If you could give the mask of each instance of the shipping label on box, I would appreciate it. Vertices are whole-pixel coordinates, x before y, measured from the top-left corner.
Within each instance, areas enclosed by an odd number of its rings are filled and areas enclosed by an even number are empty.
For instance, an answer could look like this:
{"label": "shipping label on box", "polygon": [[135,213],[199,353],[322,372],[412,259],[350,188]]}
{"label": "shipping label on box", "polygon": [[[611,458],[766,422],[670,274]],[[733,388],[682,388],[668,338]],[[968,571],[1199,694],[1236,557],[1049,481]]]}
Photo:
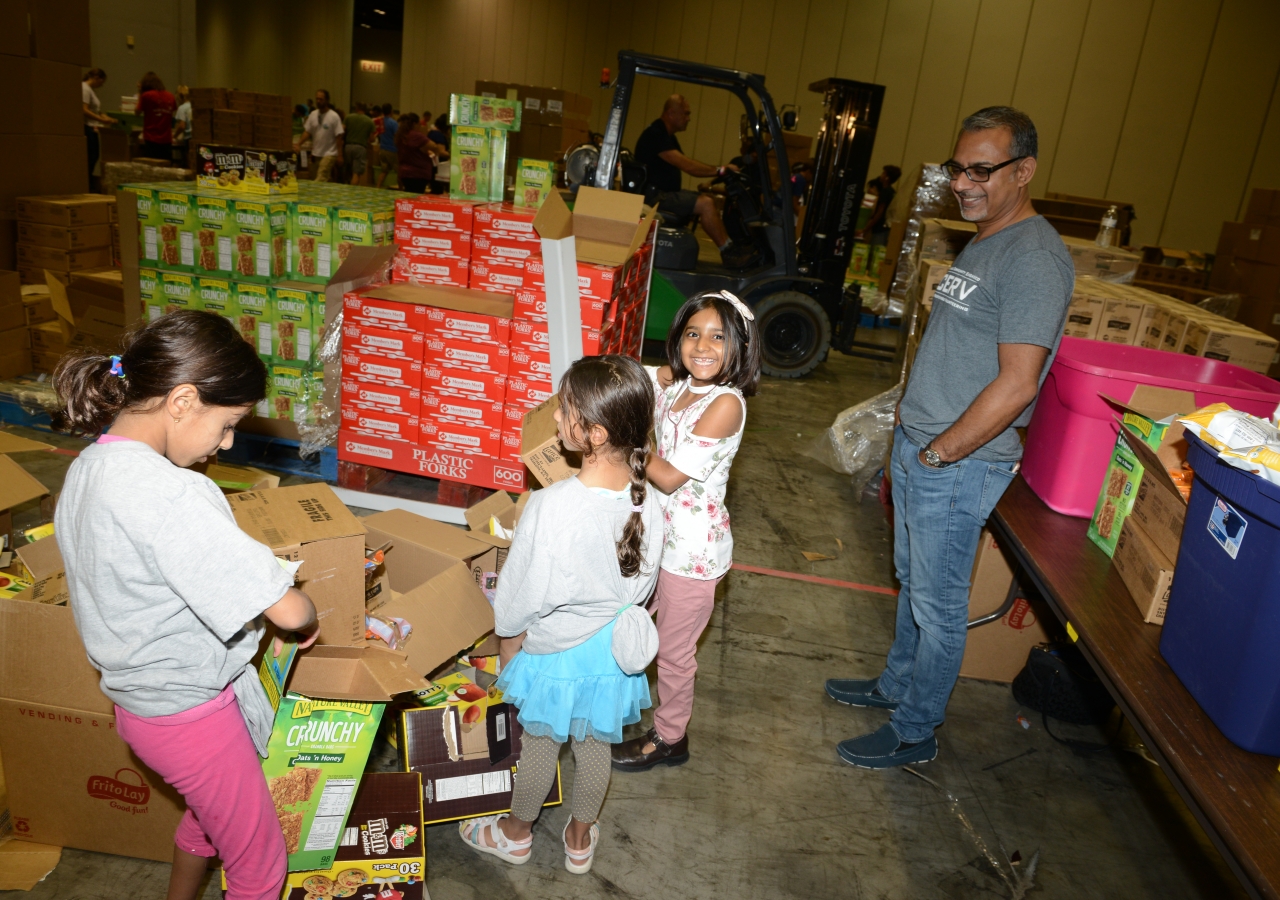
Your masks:
{"label": "shipping label on box", "polygon": [[158,239],[159,243],[159,265],[166,270],[189,272],[195,270],[195,233],[198,227],[198,218],[193,194],[162,190],[157,192],[156,201],[159,211]]}
{"label": "shipping label on box", "polygon": [[278,711],[262,769],[284,834],[290,872],[327,868],[335,861],[345,822],[366,763],[385,704],[314,700],[292,693],[284,698]]}
{"label": "shipping label on box", "polygon": [[343,348],[342,361],[344,375],[350,374],[360,379],[386,385],[416,389],[420,389],[422,385],[423,369],[422,363],[417,360],[394,359],[362,353],[358,350]]}
{"label": "shipping label on box", "polygon": [[488,201],[490,189],[490,143],[487,128],[455,125],[451,132],[450,187],[450,198],[477,201]]}
{"label": "shipping label on box", "polygon": [[274,287],[271,294],[271,357],[279,364],[310,367],[319,344],[323,325],[323,312],[317,321],[315,313],[317,302],[314,292],[280,287]]}
{"label": "shipping label on box", "polygon": [[514,203],[518,206],[537,208],[554,188],[554,179],[555,169],[554,164],[548,161],[522,158],[518,160],[515,181]]}
{"label": "shipping label on box", "polygon": [[432,334],[424,338],[422,344],[422,359],[424,364],[434,362],[445,365],[450,365],[476,372],[487,372],[504,375],[508,373],[511,361],[511,352],[508,346],[494,342],[482,342],[447,338]]}
{"label": "shipping label on box", "polygon": [[221,273],[229,276],[236,271],[234,250],[236,237],[235,218],[230,199],[213,195],[201,195],[196,198],[198,218],[196,270],[203,273]]}
{"label": "shipping label on box", "polygon": [[244,340],[254,346],[258,355],[268,361],[272,358],[272,343],[271,290],[268,286],[241,282],[233,282],[234,300],[233,312],[237,328]]}
{"label": "shipping label on box", "polygon": [[291,204],[290,238],[292,267],[289,277],[303,280],[324,283],[332,277],[337,267],[332,257],[333,228],[329,207],[298,202]]}
{"label": "shipping label on box", "polygon": [[216,313],[236,324],[234,291],[232,282],[221,278],[199,277],[197,281],[198,298],[197,308],[207,311]]}

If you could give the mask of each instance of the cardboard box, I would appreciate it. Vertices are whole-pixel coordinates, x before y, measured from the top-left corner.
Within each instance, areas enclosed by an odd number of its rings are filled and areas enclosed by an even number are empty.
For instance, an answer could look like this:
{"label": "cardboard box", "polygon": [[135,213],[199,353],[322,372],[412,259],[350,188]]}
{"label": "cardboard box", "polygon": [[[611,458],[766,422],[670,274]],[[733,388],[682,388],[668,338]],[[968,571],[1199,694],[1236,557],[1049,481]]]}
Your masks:
{"label": "cardboard box", "polygon": [[1134,299],[1122,298],[1111,298],[1104,301],[1097,337],[1098,340],[1132,346],[1138,342],[1141,323],[1147,304]]}
{"label": "cardboard box", "polygon": [[[363,886],[369,891],[388,884],[402,885],[423,883],[426,872],[426,842],[423,830],[422,792],[421,777],[415,773],[366,772],[361,777],[332,866],[327,870],[289,873],[286,883],[286,897],[302,900],[307,896],[338,896],[332,890],[342,892]],[[352,896],[362,896],[358,889]]]}
{"label": "cardboard box", "polygon": [[313,204],[297,202],[290,204],[289,239],[291,247],[289,278],[298,280],[325,283],[336,273],[338,262],[333,257],[333,228],[329,207]]}
{"label": "cardboard box", "polygon": [[558,428],[553,415],[559,408],[559,397],[556,393],[544,403],[526,413],[523,420],[521,443],[521,459],[542,486],[546,487],[575,475],[579,469],[566,456],[558,435]]}
{"label": "cardboard box", "polygon": [[300,426],[316,424],[315,407],[318,398],[317,377],[306,368],[295,366],[273,365],[268,368],[269,375],[267,397],[257,405],[257,415],[266,419],[288,421]]}
{"label": "cardboard box", "polygon": [[341,401],[343,406],[359,410],[387,411],[410,417],[418,417],[421,412],[421,396],[418,388],[384,384],[378,381],[364,380],[353,374],[344,375],[341,386]]}
{"label": "cardboard box", "polygon": [[404,227],[445,233],[471,235],[473,231],[475,203],[443,197],[425,196],[412,198],[399,197],[395,204],[395,222],[397,229]]}
{"label": "cardboard box", "polygon": [[357,324],[343,324],[343,350],[395,360],[414,361],[421,362],[423,357],[423,339],[421,333],[413,333]]}
{"label": "cardboard box", "polygon": [[1114,247],[1099,247],[1094,241],[1070,236],[1063,236],[1062,239],[1072,258],[1076,274],[1089,275],[1113,282],[1131,281],[1142,259],[1141,254]]}
{"label": "cardboard box", "polygon": [[471,258],[472,236],[471,232],[447,232],[425,227],[406,226],[396,226],[394,233],[394,241],[402,250],[426,253],[433,253],[439,256],[467,259]]}
{"label": "cardboard box", "polygon": [[[1041,601],[1018,597],[1002,619],[968,630],[960,673],[962,677],[1010,683],[1025,666],[1031,649],[1052,640],[1058,629],[1052,614]],[[969,598],[969,620],[975,619],[995,611],[1004,604],[1013,581],[1013,571],[990,531],[983,528],[974,562]]]}
{"label": "cardboard box", "polygon": [[0,134],[29,135],[82,135],[84,119],[81,110],[80,68],[76,65],[33,57],[0,55],[0,81],[6,85],[9,109],[0,128]]}
{"label": "cardboard box", "polygon": [[538,211],[506,203],[489,203],[475,207],[474,216],[473,235],[510,240],[530,239],[537,240],[540,233],[534,227]]}
{"label": "cardboard box", "polygon": [[1064,331],[1065,335],[1079,338],[1096,339],[1101,325],[1103,310],[1105,302],[1102,298],[1083,295],[1073,294],[1069,307]]}
{"label": "cardboard box", "polygon": [[421,252],[402,248],[393,263],[391,275],[393,282],[404,283],[449,285],[462,288],[467,287],[470,281],[470,260],[452,256],[442,256],[432,251]]}
{"label": "cardboard box", "polygon": [[1120,575],[1143,616],[1143,621],[1152,624],[1163,624],[1174,573],[1174,564],[1135,521],[1130,517],[1123,522],[1112,559],[1113,565]]}
{"label": "cardboard box", "polygon": [[234,320],[242,337],[255,348],[259,355],[269,362],[272,358],[272,340],[273,334],[271,312],[272,289],[268,286],[243,282],[233,282],[233,308]]}
{"label": "cardboard box", "polygon": [[341,427],[355,434],[413,444],[418,443],[420,417],[417,413],[393,412],[386,409],[359,408],[348,404],[340,409]]}
{"label": "cardboard box", "polygon": [[278,285],[271,290],[271,357],[278,364],[310,368],[315,362],[315,355],[322,338],[324,314],[323,295],[318,295],[307,285],[292,287]]}
{"label": "cardboard box", "polygon": [[641,196],[583,186],[579,191],[572,213],[556,191],[549,195],[539,211],[534,223],[537,233],[544,238],[557,240],[574,235],[577,261],[608,266],[624,265],[639,248],[648,235],[650,222],[656,215],[656,210],[645,206]]}
{"label": "cardboard box", "polygon": [[457,125],[451,131],[450,198],[483,202],[490,200],[491,149],[487,128]]}
{"label": "cardboard box", "polygon": [[[464,531],[453,526],[397,509],[375,514],[364,519],[373,541],[381,537],[413,552],[426,551],[435,554],[442,554],[463,564],[471,574],[477,586],[481,585],[484,572],[498,572],[504,561],[509,542],[483,533]],[[492,496],[507,496],[501,490]]]}
{"label": "cardboard box", "polygon": [[196,270],[200,272],[220,274],[231,278],[236,271],[236,227],[235,214],[231,198],[218,192],[211,191],[196,198],[198,226],[196,237]]}
{"label": "cardboard box", "polygon": [[931,218],[923,220],[918,247],[919,259],[954,260],[959,253],[976,234],[976,225],[965,221]]}
{"label": "cardboard box", "polygon": [[538,208],[554,188],[555,163],[543,160],[520,158],[517,162],[514,196],[514,205]]}
{"label": "cardboard box", "polygon": [[68,251],[89,249],[111,245],[111,226],[107,223],[74,227],[53,226],[34,222],[18,222],[17,227],[18,240],[24,243]]}
{"label": "cardboard box", "polygon": [[89,0],[40,0],[28,3],[32,57],[69,64],[78,67],[91,66]]}
{"label": "cardboard box", "polygon": [[459,94],[452,94],[450,98],[449,123],[455,126],[471,126],[490,129],[517,131],[521,130],[522,103],[504,98]]}
{"label": "cardboard box", "polygon": [[67,337],[67,346],[75,349],[84,348],[113,353],[125,328],[123,285],[118,271],[102,273],[72,274],[69,278],[46,272],[46,284],[49,290],[51,304],[58,317],[58,323]]}
{"label": "cardboard box", "polygon": [[340,427],[337,450],[339,459],[386,469],[495,489],[520,491],[526,488],[525,469],[518,459],[489,457],[481,454],[459,452],[360,434]]}
{"label": "cardboard box", "polygon": [[364,381],[391,387],[420,390],[422,386],[423,367],[420,361],[415,360],[383,358],[361,353],[356,350],[344,349],[342,359],[344,372],[359,381]]}
{"label": "cardboard box", "polygon": [[491,401],[505,399],[508,382],[507,376],[501,373],[459,368],[433,360],[423,364],[421,370],[421,387],[423,392],[429,392],[439,397],[455,397]]}
{"label": "cardboard box", "polygon": [[42,245],[20,242],[17,246],[17,258],[19,265],[65,273],[105,267],[112,265],[110,246],[75,250],[59,249]]}
{"label": "cardboard box", "polygon": [[363,593],[364,528],[326,484],[318,483],[237,494],[229,498],[237,522],[243,531],[272,549],[275,554],[303,564],[297,574],[297,586],[310,597],[320,618],[320,643],[344,646],[361,646],[365,635]]}

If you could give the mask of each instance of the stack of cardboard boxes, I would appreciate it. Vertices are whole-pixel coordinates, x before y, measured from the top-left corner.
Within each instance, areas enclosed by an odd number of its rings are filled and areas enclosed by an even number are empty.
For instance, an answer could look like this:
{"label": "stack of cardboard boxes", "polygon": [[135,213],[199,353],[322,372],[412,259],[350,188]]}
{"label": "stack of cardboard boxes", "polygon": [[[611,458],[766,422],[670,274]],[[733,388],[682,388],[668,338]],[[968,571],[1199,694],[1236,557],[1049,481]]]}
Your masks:
{"label": "stack of cardboard boxes", "polygon": [[[1224,222],[1221,230],[1209,286],[1219,292],[1231,291],[1244,295],[1238,318],[1240,322],[1276,338],[1280,338],[1280,190],[1253,189],[1243,222]],[[1268,372],[1273,377],[1280,377],[1280,360]]]}
{"label": "stack of cardboard boxes", "polygon": [[115,197],[95,194],[19,197],[16,202],[18,243],[17,248],[18,270],[25,284],[44,284],[46,270],[58,273],[65,278],[72,273],[80,273],[112,267],[115,263],[113,244],[117,214]]}
{"label": "stack of cardboard boxes", "polygon": [[81,69],[90,65],[88,4],[60,0],[15,0],[0,5],[0,84],[4,84],[8,108],[0,128],[6,139],[0,143],[0,269],[16,269],[15,244],[17,239],[16,198],[33,194],[72,194],[89,190],[86,143],[81,93]]}
{"label": "stack of cardboard boxes", "polygon": [[592,99],[565,90],[501,82],[477,80],[475,91],[480,96],[518,101],[522,110],[522,125],[519,131],[507,135],[507,159],[509,164],[522,157],[554,161],[560,166],[566,151],[589,139]]}
{"label": "stack of cardboard boxes", "polygon": [[222,88],[192,88],[191,93],[192,117],[192,144],[231,145],[269,150],[289,151],[293,145],[293,102],[288,96],[276,95]]}

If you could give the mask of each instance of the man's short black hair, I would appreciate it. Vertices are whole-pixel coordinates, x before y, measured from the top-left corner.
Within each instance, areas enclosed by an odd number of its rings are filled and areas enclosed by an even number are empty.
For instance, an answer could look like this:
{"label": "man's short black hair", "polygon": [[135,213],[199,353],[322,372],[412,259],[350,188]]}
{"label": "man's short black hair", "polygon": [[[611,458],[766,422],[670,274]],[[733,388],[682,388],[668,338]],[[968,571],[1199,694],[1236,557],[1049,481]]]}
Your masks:
{"label": "man's short black hair", "polygon": [[970,133],[997,128],[1008,128],[1011,133],[1010,153],[1012,158],[1025,157],[1036,158],[1038,153],[1038,137],[1036,127],[1030,118],[1024,112],[1008,106],[992,106],[981,109],[963,120],[961,127],[962,133]]}
{"label": "man's short black hair", "polygon": [[331,97],[330,92],[326,89],[317,89],[316,94],[323,94],[325,101],[331,103]]}

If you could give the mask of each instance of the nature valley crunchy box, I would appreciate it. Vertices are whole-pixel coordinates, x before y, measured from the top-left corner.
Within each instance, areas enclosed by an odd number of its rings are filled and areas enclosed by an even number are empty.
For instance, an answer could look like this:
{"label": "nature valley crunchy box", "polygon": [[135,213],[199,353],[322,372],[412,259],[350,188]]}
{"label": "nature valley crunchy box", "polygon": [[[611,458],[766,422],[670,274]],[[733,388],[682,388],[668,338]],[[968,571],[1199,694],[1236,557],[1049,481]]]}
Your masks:
{"label": "nature valley crunchy box", "polygon": [[478,127],[455,126],[452,131],[452,147],[453,153],[450,164],[450,197],[454,199],[489,201],[490,153],[490,143],[487,129]]}
{"label": "nature valley crunchy box", "polygon": [[450,98],[450,123],[456,126],[472,126],[498,130],[520,131],[522,122],[522,105],[520,101],[494,97],[460,94],[452,94]]}
{"label": "nature valley crunchy box", "polygon": [[158,226],[158,261],[161,268],[172,271],[191,272],[195,267],[195,235],[198,220],[194,195],[190,193],[168,190],[158,190],[156,194],[156,203],[159,209]]}
{"label": "nature valley crunchy box", "polygon": [[138,248],[139,262],[143,264],[159,264],[159,236],[161,224],[155,189],[140,185],[123,186],[120,190],[127,190],[135,195],[138,227]]}
{"label": "nature valley crunchy box", "polygon": [[518,162],[515,177],[514,205],[538,208],[554,186],[554,164],[548,161],[520,158]]}
{"label": "nature valley crunchy box", "polygon": [[291,213],[290,220],[291,267],[290,278],[310,282],[325,283],[331,278],[337,268],[332,257],[333,227],[329,207],[298,202],[290,203]]}
{"label": "nature valley crunchy box", "polygon": [[266,283],[272,280],[273,226],[266,201],[238,199],[233,200],[236,229],[234,248],[234,270],[236,279]]}
{"label": "nature valley crunchy box", "polygon": [[290,268],[289,215],[289,204],[284,201],[272,201],[268,207],[271,230],[271,273],[273,278],[282,279],[286,277]]}
{"label": "nature valley crunchy box", "polygon": [[149,320],[158,318],[161,313],[162,305],[162,294],[160,288],[160,273],[154,268],[139,268],[139,282],[140,298],[144,316]]}
{"label": "nature valley crunchy box", "polygon": [[333,267],[335,272],[348,255],[352,246],[376,246],[378,242],[375,230],[375,215],[372,210],[355,208],[339,208],[334,210],[334,254]]}
{"label": "nature valley crunchy box", "polygon": [[234,307],[235,303],[233,287],[231,282],[224,279],[205,277],[197,278],[198,292],[198,308],[226,317],[235,325]]}
{"label": "nature valley crunchy box", "polygon": [[270,286],[239,282],[234,282],[234,321],[243,339],[255,347],[256,352],[270,365],[272,355],[271,299],[272,293]]}
{"label": "nature valley crunchy box", "polygon": [[279,287],[272,289],[271,316],[271,356],[277,364],[310,367],[320,339],[324,319],[323,299],[317,300],[315,294],[311,291]]}
{"label": "nature valley crunchy box", "polygon": [[264,417],[291,421],[299,425],[314,424],[314,417],[310,414],[318,381],[307,369],[301,367],[273,365],[269,367],[269,379],[267,397],[258,404],[258,414]]}
{"label": "nature valley crunchy box", "polygon": [[161,315],[180,309],[196,309],[198,303],[197,280],[194,276],[165,271],[160,273],[160,280],[161,302],[158,309]]}
{"label": "nature valley crunchy box", "polygon": [[334,864],[347,820],[385,705],[379,703],[315,700],[291,692],[280,702],[268,746],[268,756],[261,764],[284,835],[290,871],[325,870]]}

